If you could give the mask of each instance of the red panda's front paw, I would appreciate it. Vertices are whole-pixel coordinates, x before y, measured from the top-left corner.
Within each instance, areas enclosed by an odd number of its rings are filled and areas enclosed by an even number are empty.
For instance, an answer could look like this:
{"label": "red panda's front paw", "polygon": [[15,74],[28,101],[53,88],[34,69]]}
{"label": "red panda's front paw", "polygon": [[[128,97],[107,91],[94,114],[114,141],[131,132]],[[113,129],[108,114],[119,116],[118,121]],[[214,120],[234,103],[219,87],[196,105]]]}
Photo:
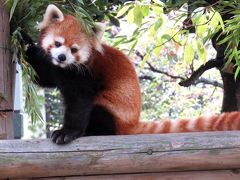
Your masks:
{"label": "red panda's front paw", "polygon": [[53,142],[57,144],[64,144],[68,143],[81,136],[79,131],[75,130],[63,129],[59,130],[57,130],[53,132],[51,137]]}

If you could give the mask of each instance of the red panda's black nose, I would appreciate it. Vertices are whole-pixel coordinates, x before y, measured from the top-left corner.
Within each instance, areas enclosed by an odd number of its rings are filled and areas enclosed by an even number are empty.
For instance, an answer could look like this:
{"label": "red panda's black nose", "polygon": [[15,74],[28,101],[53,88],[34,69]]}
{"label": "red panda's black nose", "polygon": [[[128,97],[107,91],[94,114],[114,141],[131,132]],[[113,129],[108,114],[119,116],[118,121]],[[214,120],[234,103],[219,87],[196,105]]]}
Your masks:
{"label": "red panda's black nose", "polygon": [[58,57],[59,61],[65,61],[66,59],[66,58],[65,54],[60,54]]}

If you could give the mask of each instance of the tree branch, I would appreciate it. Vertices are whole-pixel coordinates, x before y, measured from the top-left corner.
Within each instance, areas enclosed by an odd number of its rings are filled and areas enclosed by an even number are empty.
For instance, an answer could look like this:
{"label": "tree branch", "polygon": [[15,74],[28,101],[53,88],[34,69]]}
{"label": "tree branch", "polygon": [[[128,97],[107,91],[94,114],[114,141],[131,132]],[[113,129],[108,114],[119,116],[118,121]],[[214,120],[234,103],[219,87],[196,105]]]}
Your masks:
{"label": "tree branch", "polygon": [[192,84],[195,85],[201,83],[202,83],[215,86],[221,88],[223,88],[223,84],[218,82],[219,81],[213,81],[203,78],[201,78],[194,83]]}
{"label": "tree branch", "polygon": [[146,62],[148,65],[150,70],[154,72],[163,74],[171,78],[175,79],[179,79],[184,80],[185,78],[181,76],[179,76],[171,75],[170,73],[157,69],[154,67],[153,66],[151,63],[147,62]]}
{"label": "tree branch", "polygon": [[190,77],[191,78],[185,79],[184,79],[178,84],[185,87],[187,87],[191,85],[195,83],[193,82],[196,82],[203,73],[208,70],[217,67],[215,68],[219,68],[218,69],[222,67],[223,63],[223,62],[218,59],[212,59],[210,60],[205,64],[201,66],[195,71],[193,73]]}
{"label": "tree branch", "polygon": [[[219,81],[214,81],[204,78],[197,79],[204,73],[202,71],[202,74],[195,79],[191,81],[191,84],[189,86],[192,85],[196,85],[200,83],[202,83],[215,86],[218,87],[223,88],[223,84],[218,82]],[[148,65],[149,66],[149,70],[150,70],[157,73],[163,74],[173,79],[178,79],[182,80],[179,84],[186,81],[188,81],[182,76],[171,75],[170,73],[157,69],[154,67],[153,66],[151,63],[147,62],[146,62]],[[205,66],[207,64],[206,62]],[[209,63],[210,65],[212,64],[210,63]],[[193,76],[192,74],[191,78]],[[185,87],[189,87],[187,86],[185,86]],[[212,61],[214,60],[209,60]],[[194,74],[196,71],[193,73]],[[182,84],[181,86],[183,86]]]}
{"label": "tree branch", "polygon": [[141,75],[143,76],[139,76],[139,80],[147,80],[152,81],[154,78],[151,76],[145,75]]}
{"label": "tree branch", "polygon": [[[223,88],[223,84],[218,82],[219,81],[214,81],[207,79],[203,78],[199,78],[205,71],[212,68],[214,67],[221,68],[223,64],[223,62],[219,59],[210,59],[206,64],[201,66],[199,69],[194,72],[193,73],[190,78],[186,80],[186,78],[182,76],[178,76],[170,74],[169,72],[163,71],[154,67],[150,62],[146,62],[150,68],[147,68],[153,72],[163,74],[173,79],[179,79],[182,81],[179,83],[181,86],[185,86],[180,84],[182,83],[189,82],[190,80],[191,84],[187,86],[184,87],[187,87],[191,85],[195,85],[201,83],[202,83],[215,86],[221,88]],[[140,76],[139,79],[142,80],[144,79],[152,81],[154,78],[150,76],[144,75],[142,76]],[[136,55],[143,59],[144,56],[139,53],[141,52],[136,51]],[[199,72],[200,70],[204,72]],[[206,70],[204,70],[205,68]],[[207,68],[208,66],[208,69]]]}

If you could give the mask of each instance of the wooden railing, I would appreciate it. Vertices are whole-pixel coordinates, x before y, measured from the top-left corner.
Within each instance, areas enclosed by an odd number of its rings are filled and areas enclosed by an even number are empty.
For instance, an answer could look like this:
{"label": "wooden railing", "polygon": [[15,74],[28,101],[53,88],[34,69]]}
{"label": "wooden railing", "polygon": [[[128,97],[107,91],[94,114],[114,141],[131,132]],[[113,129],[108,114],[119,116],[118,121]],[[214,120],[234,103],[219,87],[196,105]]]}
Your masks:
{"label": "wooden railing", "polygon": [[230,132],[187,133],[175,134],[142,135],[124,136],[82,137],[67,145],[58,145],[54,144],[49,140],[0,140],[0,178],[34,178],[73,179],[134,179],[173,179],[222,179],[227,180],[236,179],[240,179],[240,132],[234,131]]}
{"label": "wooden railing", "polygon": [[10,47],[10,33],[9,18],[9,14],[6,9],[5,4],[5,0],[0,0],[0,139],[6,139],[13,138],[13,121],[12,123],[13,115],[13,101],[14,93],[15,71],[15,63],[12,63],[11,56],[10,57],[11,52]]}

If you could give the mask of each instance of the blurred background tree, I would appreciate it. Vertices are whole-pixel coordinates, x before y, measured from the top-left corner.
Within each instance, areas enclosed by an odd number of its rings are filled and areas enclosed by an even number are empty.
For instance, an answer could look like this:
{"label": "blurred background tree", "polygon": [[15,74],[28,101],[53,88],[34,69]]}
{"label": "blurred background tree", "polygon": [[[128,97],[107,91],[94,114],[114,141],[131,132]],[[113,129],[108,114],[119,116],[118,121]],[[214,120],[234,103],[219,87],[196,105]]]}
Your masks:
{"label": "blurred background tree", "polygon": [[[106,42],[122,50],[130,56],[137,69],[142,89],[143,103],[142,119],[152,120],[166,118],[176,118],[198,116],[204,114],[239,110],[240,95],[238,74],[240,70],[239,51],[239,44],[240,30],[239,25],[240,15],[239,4],[237,0],[232,1],[216,0],[177,0],[143,0],[139,1],[115,0],[100,0],[96,1],[66,0],[62,1],[58,0],[53,1],[47,0],[40,1],[34,0],[8,0],[6,2],[10,10],[12,38],[13,60],[19,62],[22,66],[25,91],[25,111],[31,116],[33,123],[42,118],[39,107],[40,99],[37,92],[37,87],[32,83],[34,72],[24,60],[24,53],[21,41],[21,30],[25,31],[33,37],[36,42],[38,33],[34,27],[41,19],[48,4],[53,3],[67,13],[71,13],[81,18],[87,28],[91,28],[94,21],[101,21],[106,22],[107,28],[105,35]],[[47,133],[61,125],[62,114],[63,108],[59,91],[47,89],[45,93],[45,103],[47,123],[46,128]]]}

